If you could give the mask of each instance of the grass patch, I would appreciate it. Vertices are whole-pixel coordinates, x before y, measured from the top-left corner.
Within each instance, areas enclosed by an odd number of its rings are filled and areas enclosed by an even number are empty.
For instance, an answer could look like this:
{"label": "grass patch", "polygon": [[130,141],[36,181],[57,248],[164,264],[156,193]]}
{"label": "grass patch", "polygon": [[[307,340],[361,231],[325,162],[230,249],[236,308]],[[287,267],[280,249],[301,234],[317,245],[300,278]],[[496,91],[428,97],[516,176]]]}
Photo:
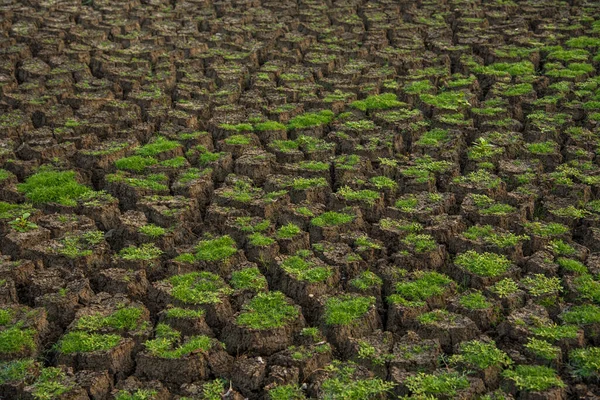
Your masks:
{"label": "grass patch", "polygon": [[542,391],[553,388],[561,388],[566,386],[554,369],[545,366],[523,365],[517,365],[514,369],[506,370],[501,374],[506,378],[512,380],[519,390],[534,391]]}
{"label": "grass patch", "polygon": [[319,227],[336,226],[349,223],[353,221],[356,217],[354,215],[336,212],[334,211],[328,211],[310,220],[312,224]]}
{"label": "grass patch", "polygon": [[92,191],[89,187],[81,184],[75,180],[76,175],[74,171],[61,171],[43,170],[27,178],[24,183],[18,185],[18,190],[25,194],[26,198],[35,204],[52,203],[59,203],[57,204],[72,206],[76,204],[75,200],[80,197]]}
{"label": "grass patch", "polygon": [[486,277],[495,277],[503,274],[510,269],[511,263],[505,256],[487,252],[482,253],[478,253],[472,250],[468,250],[467,252],[457,255],[454,261],[455,264],[479,276]]}
{"label": "grass patch", "polygon": [[265,277],[260,273],[259,269],[255,267],[247,268],[238,271],[234,271],[231,278],[230,283],[233,288],[237,290],[250,290],[259,291],[267,289],[267,282]]}
{"label": "grass patch", "polygon": [[230,236],[226,235],[218,238],[200,241],[195,249],[196,251],[195,258],[201,261],[222,261],[232,256],[237,253],[237,249],[235,241]]}
{"label": "grass patch", "polygon": [[375,302],[375,298],[371,296],[366,297],[362,297],[346,295],[335,297],[331,297],[326,301],[324,318],[327,325],[348,325],[354,323],[367,313],[371,307]]}
{"label": "grass patch", "polygon": [[118,345],[122,339],[121,336],[114,334],[103,334],[91,333],[80,331],[73,331],[64,335],[56,345],[56,350],[63,354],[83,353],[87,352],[104,351],[110,350]]}
{"label": "grass patch", "polygon": [[172,276],[167,280],[172,286],[171,295],[178,300],[188,304],[212,304],[221,302],[221,298],[232,293],[232,289],[217,275],[206,271],[194,272],[186,274]]}
{"label": "grass patch", "polygon": [[242,311],[235,321],[239,325],[259,330],[278,328],[298,318],[298,309],[289,303],[282,292],[271,292],[267,293],[259,293],[249,302],[244,305]]}

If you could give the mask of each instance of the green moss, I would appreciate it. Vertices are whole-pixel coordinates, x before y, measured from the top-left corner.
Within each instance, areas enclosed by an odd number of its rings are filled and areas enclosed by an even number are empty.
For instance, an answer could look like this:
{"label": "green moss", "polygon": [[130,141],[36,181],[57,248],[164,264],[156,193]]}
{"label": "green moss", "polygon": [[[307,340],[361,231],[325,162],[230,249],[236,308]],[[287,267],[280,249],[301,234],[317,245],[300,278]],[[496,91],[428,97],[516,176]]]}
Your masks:
{"label": "green moss", "polygon": [[366,315],[369,310],[375,303],[375,298],[371,296],[365,297],[344,295],[327,299],[325,305],[325,312],[324,316],[326,325],[349,325],[355,323],[357,323],[362,316]]}
{"label": "green moss", "polygon": [[292,188],[296,190],[304,190],[315,187],[321,187],[328,186],[327,180],[321,177],[317,178],[304,178],[300,177],[298,178],[294,178],[292,182]]}
{"label": "green moss", "polygon": [[229,145],[237,145],[242,146],[251,144],[252,140],[250,136],[246,135],[232,135],[225,139],[224,142]]}
{"label": "green moss", "polygon": [[239,325],[259,330],[278,328],[284,326],[288,323],[298,318],[298,309],[289,303],[282,292],[271,292],[267,293],[259,293],[249,302],[244,305],[242,311],[235,321]]}
{"label": "green moss", "polygon": [[363,271],[360,275],[350,281],[350,285],[355,288],[361,290],[367,290],[374,287],[379,287],[383,284],[383,280],[378,276],[374,273],[370,271]]}
{"label": "green moss", "polygon": [[447,110],[453,110],[455,111],[465,107],[469,107],[470,103],[466,100],[464,92],[458,91],[455,92],[449,91],[435,95],[429,94],[421,94],[419,97],[422,102],[431,106],[442,109]]}

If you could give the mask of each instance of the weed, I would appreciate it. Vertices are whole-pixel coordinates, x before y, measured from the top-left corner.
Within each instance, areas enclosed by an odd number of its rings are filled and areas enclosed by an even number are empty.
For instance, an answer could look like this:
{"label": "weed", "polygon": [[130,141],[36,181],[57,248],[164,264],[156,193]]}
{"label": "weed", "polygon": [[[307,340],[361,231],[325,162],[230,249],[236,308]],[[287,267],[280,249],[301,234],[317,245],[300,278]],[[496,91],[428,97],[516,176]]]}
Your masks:
{"label": "weed", "polygon": [[55,346],[56,350],[63,354],[79,353],[110,350],[118,345],[122,339],[121,336],[114,334],[105,334],[89,333],[81,331],[73,331],[64,335]]}
{"label": "weed", "polygon": [[587,348],[574,349],[569,354],[569,361],[573,375],[577,377],[589,378],[592,377],[598,378],[600,375],[600,347],[589,347]]}
{"label": "weed", "polygon": [[484,309],[490,308],[492,305],[481,292],[478,291],[464,295],[459,298],[459,303],[464,307],[471,310]]}
{"label": "weed", "polygon": [[549,361],[555,360],[560,354],[560,348],[552,345],[548,342],[544,340],[533,338],[528,338],[528,342],[525,344],[525,348],[526,348],[538,357],[543,359]]}
{"label": "weed", "polygon": [[543,366],[525,365],[518,365],[514,369],[506,370],[501,374],[506,378],[512,380],[519,390],[534,391],[544,391],[551,388],[561,388],[566,386],[555,371],[551,368]]}
{"label": "weed", "polygon": [[75,385],[71,383],[67,384],[65,383],[66,375],[60,368],[50,367],[42,369],[39,378],[34,382],[32,394],[35,400],[51,400],[59,398],[64,394],[71,390]]}
{"label": "weed", "polygon": [[35,331],[29,328],[23,328],[22,323],[20,322],[4,330],[0,331],[0,354],[12,354],[21,352],[25,350],[35,350],[37,346],[34,339]]}
{"label": "weed", "polygon": [[460,345],[460,349],[458,354],[451,356],[449,360],[451,365],[463,365],[468,369],[472,369],[470,368],[481,370],[494,366],[505,367],[513,363],[512,362],[511,358],[503,351],[497,348],[494,342],[488,343],[478,340],[473,340],[468,342],[464,342]]}
{"label": "weed", "polygon": [[151,260],[159,258],[164,252],[161,250],[152,243],[147,243],[139,246],[129,246],[122,249],[119,253],[120,257],[125,260]]}
{"label": "weed", "polygon": [[165,235],[167,231],[165,228],[152,224],[147,224],[142,226],[137,230],[141,233],[153,239],[156,239]]}
{"label": "weed", "polygon": [[75,200],[93,190],[75,180],[75,171],[56,171],[44,169],[26,179],[24,183],[18,185],[18,190],[24,193],[28,200],[36,204],[45,203],[55,203],[72,206],[76,204]]}
{"label": "weed", "polygon": [[170,151],[181,146],[180,142],[168,140],[163,137],[158,137],[153,141],[143,146],[136,150],[136,155],[144,157],[153,157],[158,155],[164,152]]}
{"label": "weed", "polygon": [[14,220],[9,222],[9,224],[13,230],[23,233],[37,228],[38,225],[28,220],[31,214],[29,213],[25,213],[18,217]]}
{"label": "weed", "polygon": [[434,399],[436,395],[456,396],[458,390],[469,388],[469,382],[466,377],[455,372],[444,372],[437,374],[428,374],[420,372],[415,375],[411,375],[406,378],[405,383],[407,387],[414,395],[421,396],[433,396]]}
{"label": "weed", "polygon": [[226,235],[215,239],[205,240],[199,242],[195,249],[196,251],[195,255],[198,260],[205,261],[222,261],[232,256],[237,253],[237,248],[234,240],[230,236]]}
{"label": "weed", "polygon": [[374,110],[383,110],[401,106],[405,105],[405,104],[397,100],[397,95],[390,93],[383,93],[385,94],[368,96],[365,100],[358,100],[351,103],[350,106],[354,108],[358,109],[364,112]]}
{"label": "weed", "polygon": [[290,239],[296,236],[302,232],[301,228],[300,228],[296,225],[291,222],[281,227],[277,230],[276,234],[276,238],[281,239]]}
{"label": "weed", "polygon": [[278,328],[285,325],[298,317],[298,309],[289,303],[282,292],[271,292],[267,293],[259,293],[249,302],[244,305],[242,311],[235,321],[239,325],[259,330]]}
{"label": "weed", "polygon": [[204,272],[194,272],[186,274],[172,276],[167,280],[172,286],[171,295],[176,299],[185,303],[192,304],[212,304],[221,302],[221,298],[232,293],[232,289],[226,285],[224,281],[219,276],[212,273],[203,271]]}
{"label": "weed", "polygon": [[496,294],[501,298],[508,298],[513,294],[518,292],[519,288],[516,282],[510,278],[505,278],[498,282],[489,289]]}
{"label": "weed", "polygon": [[352,222],[356,217],[353,215],[344,213],[340,213],[333,211],[328,211],[310,220],[312,224],[319,227],[334,226],[345,224]]}
{"label": "weed", "polygon": [[482,253],[478,253],[472,250],[468,250],[467,252],[457,255],[454,261],[455,264],[477,275],[485,277],[495,277],[504,274],[510,268],[511,263],[505,256],[487,252]]}
{"label": "weed", "polygon": [[157,357],[169,359],[176,359],[184,357],[198,351],[205,352],[209,350],[213,345],[213,341],[210,337],[202,335],[189,337],[186,341],[179,345],[176,344],[180,340],[181,334],[167,325],[161,323],[156,326],[156,338],[145,342],[144,345],[150,354]]}
{"label": "weed", "polygon": [[334,116],[333,112],[329,110],[323,110],[319,112],[311,112],[302,114],[291,119],[288,124],[288,129],[299,129],[318,126],[325,125],[329,123],[333,120]]}
{"label": "weed", "polygon": [[237,290],[248,290],[259,291],[263,290],[267,288],[267,283],[266,279],[255,266],[250,268],[247,268],[233,272],[231,278],[230,283],[233,288]]}
{"label": "weed", "polygon": [[275,243],[274,239],[257,232],[252,234],[248,236],[250,246],[251,245],[257,247],[264,247],[269,246]]}
{"label": "weed", "polygon": [[143,318],[143,309],[136,307],[122,307],[107,316],[98,313],[82,316],[77,322],[75,329],[87,331],[97,331],[105,328],[109,328],[117,330],[123,330],[134,331],[139,329],[145,325]]}
{"label": "weed", "polygon": [[395,386],[392,382],[386,382],[378,378],[357,379],[354,375],[356,368],[352,363],[343,364],[334,361],[334,363],[325,368],[334,375],[324,381],[321,387],[323,399],[366,400],[372,400],[381,398]]}
{"label": "weed", "polygon": [[521,282],[529,293],[534,296],[540,296],[550,294],[557,294],[563,290],[560,279],[557,277],[547,277],[542,274],[536,274],[532,276],[528,276],[521,280]]}
{"label": "weed", "polygon": [[372,190],[360,190],[356,191],[347,186],[343,186],[336,192],[340,195],[347,201],[359,201],[364,202],[370,205],[374,205],[376,200],[380,199],[381,195],[377,192]]}
{"label": "weed", "polygon": [[332,274],[331,268],[327,267],[316,266],[311,262],[304,260],[301,256],[295,255],[286,258],[281,264],[282,269],[293,276],[298,280],[305,281],[312,283],[322,282],[328,279]]}
{"label": "weed", "polygon": [[303,392],[299,387],[292,384],[288,384],[286,385],[281,385],[269,390],[268,395],[270,400],[302,400],[306,399],[306,398]]}
{"label": "weed", "polygon": [[583,325],[600,323],[600,307],[595,305],[589,304],[585,304],[587,305],[574,306],[570,308],[562,314],[562,320],[569,324]]}
{"label": "weed", "polygon": [[378,287],[383,284],[383,280],[378,276],[374,273],[370,271],[364,271],[358,276],[350,281],[350,285],[355,288],[361,290],[367,290],[374,287]]}
{"label": "weed", "polygon": [[422,253],[429,252],[434,250],[438,247],[437,243],[431,235],[425,234],[419,234],[411,233],[402,239],[402,243],[412,248],[415,253]]}
{"label": "weed", "polygon": [[14,381],[24,382],[30,379],[37,368],[36,362],[32,359],[22,359],[10,361],[0,363],[0,385],[10,382],[16,382]]}

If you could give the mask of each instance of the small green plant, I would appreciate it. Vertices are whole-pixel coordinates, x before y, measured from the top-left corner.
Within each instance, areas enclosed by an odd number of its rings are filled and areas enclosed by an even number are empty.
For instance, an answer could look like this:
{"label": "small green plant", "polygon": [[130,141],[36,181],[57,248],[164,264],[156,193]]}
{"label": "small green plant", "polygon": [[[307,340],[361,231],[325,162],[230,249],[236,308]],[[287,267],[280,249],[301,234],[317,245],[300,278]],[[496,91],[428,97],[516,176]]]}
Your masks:
{"label": "small green plant", "polygon": [[543,359],[549,361],[555,360],[560,354],[560,347],[554,346],[550,343],[544,340],[540,339],[532,338],[528,338],[527,344],[525,344],[525,348],[526,348],[538,357]]}
{"label": "small green plant", "polygon": [[22,322],[18,322],[18,323],[4,330],[0,331],[0,354],[12,354],[27,350],[34,351],[37,347],[34,339],[35,331],[29,328],[23,328]]}
{"label": "small green plant", "polygon": [[506,278],[501,280],[491,287],[490,290],[501,298],[507,298],[514,294],[518,292],[519,288],[516,282],[510,278]]}
{"label": "small green plant", "polygon": [[461,296],[459,299],[459,303],[464,307],[471,310],[483,309],[490,308],[492,305],[481,292],[477,291]]}
{"label": "small green plant", "polygon": [[24,233],[37,228],[38,225],[27,219],[32,215],[29,213],[25,213],[18,217],[14,220],[9,222],[9,224],[15,231]]}
{"label": "small green plant", "polygon": [[115,396],[115,400],[151,400],[159,393],[155,390],[149,389],[137,389],[133,392],[124,390],[119,390]]}
{"label": "small green plant", "polygon": [[417,278],[408,282],[400,282],[396,284],[395,293],[388,297],[388,301],[392,303],[403,304],[409,303],[415,305],[424,305],[424,301],[434,296],[438,296],[444,293],[452,282],[450,278],[444,275],[434,271],[425,272],[419,271],[413,275]]}
{"label": "small green plant", "polygon": [[63,354],[67,354],[110,350],[118,345],[122,339],[121,336],[114,334],[107,334],[89,333],[81,331],[72,331],[63,336],[56,345],[56,350]]}
{"label": "small green plant", "polygon": [[392,382],[386,382],[378,378],[355,378],[356,366],[352,363],[343,364],[334,360],[334,362],[324,369],[332,375],[329,378],[323,381],[321,388],[323,399],[365,400],[373,400],[381,398],[395,386]]}
{"label": "small green plant", "polygon": [[600,307],[592,304],[584,304],[586,305],[574,306],[570,308],[562,314],[562,320],[568,324],[583,325],[600,323]]}
{"label": "small green plant", "polygon": [[32,386],[33,388],[32,394],[35,400],[51,400],[61,398],[63,394],[67,393],[74,387],[74,383],[66,383],[66,375],[64,371],[59,368],[53,367],[46,368],[43,368],[39,376]]}
{"label": "small green plant", "polygon": [[213,341],[210,337],[202,335],[189,337],[186,341],[178,344],[181,340],[181,333],[177,331],[165,324],[159,323],[156,328],[156,335],[155,339],[149,340],[144,343],[147,350],[151,355],[162,358],[171,359],[178,359],[199,351],[204,352],[208,351],[213,346]]}
{"label": "small green plant", "polygon": [[247,242],[251,245],[257,247],[263,247],[272,245],[275,241],[274,239],[257,232],[252,234],[248,236],[249,241]]}
{"label": "small green plant", "polygon": [[420,372],[415,375],[411,375],[406,378],[405,384],[414,396],[423,396],[424,399],[433,398],[437,395],[456,396],[459,390],[465,389],[469,387],[469,382],[466,377],[455,372],[444,372],[436,374],[428,374]]}
{"label": "small green plant", "polygon": [[571,230],[566,226],[559,223],[528,222],[523,225],[531,234],[542,237],[548,237],[559,236],[567,233]]}
{"label": "small green plant", "polygon": [[298,312],[297,308],[290,304],[281,292],[270,292],[268,293],[259,293],[249,302],[245,304],[242,311],[236,319],[237,325],[245,326],[254,329],[262,330],[282,327],[289,322],[298,318]]}
{"label": "small green plant", "polygon": [[375,303],[375,298],[371,296],[365,297],[357,296],[344,295],[336,297],[332,297],[327,300],[325,306],[325,313],[324,317],[327,325],[348,325],[357,322],[360,317],[364,316]]}
{"label": "small green plant", "polygon": [[551,324],[553,325],[540,326],[531,328],[531,332],[535,335],[543,339],[547,340],[551,342],[555,342],[562,339],[576,339],[578,335],[579,329],[576,325],[561,325]]}
{"label": "small green plant", "polygon": [[347,201],[361,201],[366,203],[370,205],[374,205],[377,200],[381,197],[380,193],[375,191],[366,189],[364,190],[354,190],[347,186],[343,186],[336,192],[340,195]]}
{"label": "small green plant", "polygon": [[319,112],[311,112],[302,114],[291,119],[287,125],[288,129],[300,129],[309,127],[325,125],[329,123],[333,120],[334,116],[333,112],[329,110],[323,110]]}
{"label": "small green plant", "polygon": [[136,150],[136,155],[144,157],[153,157],[165,152],[173,150],[181,146],[180,142],[165,139],[164,137],[158,137],[153,141],[143,146]]}
{"label": "small green plant", "polygon": [[165,235],[167,231],[165,228],[152,224],[148,224],[144,225],[139,228],[139,232],[153,239],[156,239]]}
{"label": "small green plant", "polygon": [[600,347],[589,347],[587,348],[574,349],[569,354],[569,362],[573,376],[587,378],[593,377],[597,379],[600,377]]}
{"label": "small green plant", "polygon": [[333,273],[330,267],[318,266],[311,262],[306,260],[299,255],[295,255],[286,258],[281,264],[281,268],[286,272],[290,274],[298,280],[305,281],[312,283],[322,282],[328,279]]}
{"label": "small green plant", "polygon": [[270,400],[302,400],[306,399],[306,398],[301,388],[295,385],[291,384],[281,385],[269,390],[268,394]]}
{"label": "small green plant", "polygon": [[432,251],[436,249],[438,245],[434,238],[430,235],[426,234],[419,234],[411,233],[401,240],[403,244],[413,249],[415,253],[423,253]]}
{"label": "small green plant", "polygon": [[478,253],[472,250],[468,250],[467,252],[457,255],[454,261],[455,264],[479,276],[488,277],[495,277],[504,274],[510,268],[511,263],[505,256],[487,252],[482,253]]}
{"label": "small green plant", "polygon": [[502,375],[506,378],[512,380],[519,390],[534,391],[544,391],[551,388],[561,388],[566,386],[554,369],[545,366],[519,365],[513,369],[505,370]]}
{"label": "small green plant", "polygon": [[374,273],[370,271],[363,271],[360,275],[350,281],[350,285],[360,290],[367,290],[371,288],[380,286],[383,284],[383,280],[378,276]]}
{"label": "small green plant", "polygon": [[496,233],[491,225],[473,225],[466,230],[462,235],[466,238],[472,240],[480,239],[487,243],[503,248],[514,247],[520,242],[527,240],[529,236],[523,235],[516,235],[510,232]]}
{"label": "small green plant", "polygon": [[483,370],[490,367],[505,367],[513,363],[512,362],[511,358],[503,351],[497,348],[496,344],[493,342],[488,343],[478,340],[473,340],[461,343],[459,353],[451,356],[449,360],[451,365],[460,365],[467,369],[474,369]]}
{"label": "small green plant", "polygon": [[16,382],[14,381],[24,382],[28,380],[33,376],[32,372],[35,372],[37,364],[33,359],[19,359],[21,360],[16,360],[4,362],[0,362],[0,385],[10,382]]}
{"label": "small green plant", "polygon": [[335,226],[345,224],[352,222],[356,218],[354,215],[332,211],[328,211],[316,217],[311,220],[311,224],[321,227],[331,226]]}
{"label": "small green plant", "polygon": [[202,387],[202,395],[204,400],[222,400],[225,391],[226,393],[225,387],[226,381],[223,379],[217,379],[213,381],[205,383]]}
{"label": "small green plant", "polygon": [[146,243],[137,247],[135,246],[131,246],[123,248],[119,253],[120,257],[125,260],[151,260],[159,258],[164,252],[161,250],[152,243]]}
{"label": "small green plant", "polygon": [[290,239],[294,237],[295,237],[302,232],[301,228],[291,222],[281,227],[277,230],[276,234],[276,238],[281,239]]}
{"label": "small green plant", "polygon": [[521,282],[529,293],[534,296],[538,296],[550,294],[558,294],[562,289],[561,280],[557,277],[547,277],[542,274],[536,274],[534,275],[525,277]]}

